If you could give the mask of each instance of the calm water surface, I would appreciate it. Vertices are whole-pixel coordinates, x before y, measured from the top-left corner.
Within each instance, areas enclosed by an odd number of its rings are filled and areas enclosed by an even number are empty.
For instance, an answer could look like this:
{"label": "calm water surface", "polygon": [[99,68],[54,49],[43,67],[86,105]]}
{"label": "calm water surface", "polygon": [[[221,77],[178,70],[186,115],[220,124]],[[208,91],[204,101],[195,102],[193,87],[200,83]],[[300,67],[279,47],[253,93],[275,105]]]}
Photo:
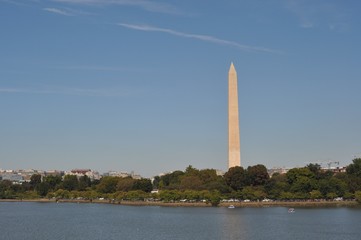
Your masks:
{"label": "calm water surface", "polygon": [[42,203],[7,203],[1,202],[0,207],[0,239],[5,240],[35,239],[39,240],[58,239],[74,240],[83,239],[95,240],[104,239],[173,239],[240,239],[244,240],[271,239],[323,239],[332,240],[337,239],[352,240],[361,240],[361,208],[298,208],[295,213],[288,213],[287,208],[281,207],[255,208],[242,208],[230,209],[221,207],[217,208],[150,207],[149,206],[137,207],[102,204]]}

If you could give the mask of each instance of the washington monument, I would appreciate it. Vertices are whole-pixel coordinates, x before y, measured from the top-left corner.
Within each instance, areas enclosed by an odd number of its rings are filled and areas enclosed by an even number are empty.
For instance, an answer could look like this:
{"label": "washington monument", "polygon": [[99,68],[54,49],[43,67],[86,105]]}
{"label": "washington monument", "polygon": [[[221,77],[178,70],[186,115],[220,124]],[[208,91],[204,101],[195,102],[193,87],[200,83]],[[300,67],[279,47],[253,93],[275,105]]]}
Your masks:
{"label": "washington monument", "polygon": [[235,69],[233,63],[231,63],[228,76],[228,168],[237,166],[241,166],[240,142],[239,120],[238,103],[237,80],[237,74]]}

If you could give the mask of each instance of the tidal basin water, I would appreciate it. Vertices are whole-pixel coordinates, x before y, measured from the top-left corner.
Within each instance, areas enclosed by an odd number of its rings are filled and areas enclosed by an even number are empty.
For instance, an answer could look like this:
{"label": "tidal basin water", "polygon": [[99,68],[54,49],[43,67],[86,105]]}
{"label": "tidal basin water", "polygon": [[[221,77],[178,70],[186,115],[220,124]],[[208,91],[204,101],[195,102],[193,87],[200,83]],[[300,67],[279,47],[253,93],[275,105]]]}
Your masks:
{"label": "tidal basin water", "polygon": [[272,239],[285,240],[294,239],[324,239],[331,240],[335,239],[352,240],[361,239],[361,208],[296,208],[294,213],[288,213],[287,207],[240,208],[230,209],[223,207],[214,208],[174,207],[126,206],[102,204],[53,203],[5,202],[0,202],[0,239],[5,240],[35,239],[40,240],[57,239],[76,240],[85,239],[89,240],[110,239],[130,239],[134,240],[141,239],[221,239],[239,239],[243,240]]}

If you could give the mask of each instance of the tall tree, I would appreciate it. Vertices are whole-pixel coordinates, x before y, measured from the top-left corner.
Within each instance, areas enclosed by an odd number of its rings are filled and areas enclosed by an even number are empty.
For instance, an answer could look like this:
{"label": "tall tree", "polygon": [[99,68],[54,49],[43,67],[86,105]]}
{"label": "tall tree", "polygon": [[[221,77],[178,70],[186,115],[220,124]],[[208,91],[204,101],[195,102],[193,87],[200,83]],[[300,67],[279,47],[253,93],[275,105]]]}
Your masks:
{"label": "tall tree", "polygon": [[64,176],[63,185],[64,189],[68,190],[69,191],[76,190],[78,187],[78,180],[77,176],[73,175],[66,175]]}
{"label": "tall tree", "polygon": [[357,177],[361,177],[361,158],[355,158],[354,160],[353,158],[353,163],[347,166],[346,171],[348,174],[353,175]]}
{"label": "tall tree", "polygon": [[42,182],[38,184],[37,185],[35,189],[38,194],[43,197],[46,196],[50,189],[50,185],[46,182]]}
{"label": "tall tree", "polygon": [[130,177],[125,177],[127,178],[120,178],[117,184],[116,189],[119,191],[124,191],[122,192],[130,191],[135,188],[133,188],[135,181],[136,180]]}
{"label": "tall tree", "polygon": [[116,190],[118,182],[120,178],[118,177],[104,176],[106,177],[101,178],[100,182],[97,186],[97,190],[102,193],[114,193]]}
{"label": "tall tree", "polygon": [[43,182],[44,182],[48,183],[50,188],[53,189],[55,189],[57,185],[59,185],[62,181],[62,180],[61,176],[56,176],[50,175],[48,176],[47,176],[43,178]]}
{"label": "tall tree", "polygon": [[259,164],[257,165],[248,167],[247,170],[248,180],[250,185],[254,186],[263,185],[269,180],[269,175],[267,169],[264,165]]}
{"label": "tall tree", "polygon": [[224,178],[228,186],[235,190],[240,190],[247,185],[247,176],[246,172],[243,168],[243,167],[238,166],[230,168],[226,173],[225,172]]}
{"label": "tall tree", "polygon": [[185,173],[182,171],[178,170],[171,173],[167,174],[166,174],[160,177],[159,189],[160,188],[171,189],[175,189],[179,188],[180,181],[180,177],[184,175]]}
{"label": "tall tree", "polygon": [[287,180],[290,184],[292,184],[297,181],[300,177],[314,178],[315,175],[314,174],[311,170],[306,167],[302,167],[304,168],[293,168],[289,170],[286,174]]}
{"label": "tall tree", "polygon": [[201,190],[203,186],[203,183],[199,177],[200,176],[194,175],[187,175],[187,174],[183,176],[182,175],[180,185],[180,189],[185,190],[187,189],[192,190]]}
{"label": "tall tree", "polygon": [[41,175],[39,174],[33,174],[30,178],[30,182],[31,186],[35,189],[36,186],[41,183]]}
{"label": "tall tree", "polygon": [[150,179],[148,179],[142,178],[144,179],[135,180],[133,187],[134,190],[140,190],[144,192],[151,192],[153,189],[152,183],[151,183]]}
{"label": "tall tree", "polygon": [[80,177],[78,181],[79,181],[78,186],[78,190],[83,191],[87,189],[87,188],[91,186],[91,182],[90,178],[86,175],[84,175]]}

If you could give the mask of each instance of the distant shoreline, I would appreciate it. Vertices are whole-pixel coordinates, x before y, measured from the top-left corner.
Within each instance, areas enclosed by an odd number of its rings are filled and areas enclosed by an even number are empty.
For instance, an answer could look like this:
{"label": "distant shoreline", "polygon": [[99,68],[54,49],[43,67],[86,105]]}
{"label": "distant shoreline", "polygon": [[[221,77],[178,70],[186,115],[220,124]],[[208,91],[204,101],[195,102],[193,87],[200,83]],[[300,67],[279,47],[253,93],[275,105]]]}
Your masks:
{"label": "distant shoreline", "polygon": [[[77,200],[61,199],[57,200],[51,199],[22,199],[24,200],[16,199],[0,199],[0,203],[3,202],[38,202],[49,203],[53,202],[64,203],[82,203],[109,204],[117,205],[136,206],[153,206],[176,207],[212,207],[211,203],[193,202],[194,203],[186,202],[166,202],[136,201],[122,201],[100,200]],[[317,201],[294,202],[273,201],[271,202],[244,202],[220,203],[217,207],[227,207],[231,205],[238,207],[354,207],[361,206],[358,202],[354,201],[323,201],[315,202]]]}

